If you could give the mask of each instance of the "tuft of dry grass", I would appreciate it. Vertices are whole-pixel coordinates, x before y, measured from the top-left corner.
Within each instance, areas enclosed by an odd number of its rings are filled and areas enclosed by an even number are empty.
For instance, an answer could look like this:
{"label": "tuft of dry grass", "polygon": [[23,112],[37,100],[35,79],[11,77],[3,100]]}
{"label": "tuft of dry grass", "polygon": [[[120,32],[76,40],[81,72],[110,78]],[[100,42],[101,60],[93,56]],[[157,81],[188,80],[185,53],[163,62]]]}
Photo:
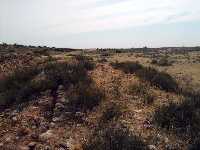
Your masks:
{"label": "tuft of dry grass", "polygon": [[154,95],[153,95],[151,90],[150,89],[149,85],[144,83],[138,82],[140,83],[134,83],[129,86],[129,92],[132,96],[133,95],[135,94],[140,96],[141,98],[142,96],[142,104],[148,105],[153,103],[154,99]]}

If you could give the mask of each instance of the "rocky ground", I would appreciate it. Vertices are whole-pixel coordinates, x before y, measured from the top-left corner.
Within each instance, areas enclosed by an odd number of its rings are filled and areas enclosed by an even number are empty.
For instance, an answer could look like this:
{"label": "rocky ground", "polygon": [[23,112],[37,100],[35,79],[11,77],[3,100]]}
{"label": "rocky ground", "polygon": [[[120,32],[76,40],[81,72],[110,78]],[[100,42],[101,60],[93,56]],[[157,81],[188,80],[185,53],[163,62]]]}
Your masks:
{"label": "rocky ground", "polygon": [[[88,72],[88,74],[93,80],[98,88],[102,90],[104,94],[104,97],[100,104],[91,111],[83,112],[76,112],[72,116],[72,112],[66,111],[66,106],[68,102],[67,93],[66,89],[61,85],[57,88],[56,102],[54,105],[55,99],[50,90],[43,92],[38,96],[33,97],[30,101],[17,105],[11,107],[6,109],[0,113],[0,149],[4,150],[79,150],[84,149],[84,145],[91,139],[95,130],[101,126],[102,117],[105,111],[112,106],[119,106],[121,114],[112,121],[122,124],[130,130],[130,132],[139,137],[141,141],[145,144],[144,149],[156,150],[160,150],[164,149],[168,150],[183,149],[187,149],[189,142],[187,139],[183,139],[175,134],[163,130],[152,122],[152,118],[156,109],[171,102],[179,103],[181,96],[174,93],[166,92],[152,86],[150,86],[148,90],[153,96],[153,102],[150,104],[145,104],[141,102],[143,98],[142,95],[134,94],[130,92],[128,87],[133,84],[137,84],[141,82],[138,77],[133,74],[126,74],[118,69],[114,69],[109,63],[96,63],[96,68]],[[0,71],[2,78],[7,75],[7,73],[21,66],[28,65],[35,63],[37,59],[30,55],[23,55],[21,54],[6,60],[0,64]]]}

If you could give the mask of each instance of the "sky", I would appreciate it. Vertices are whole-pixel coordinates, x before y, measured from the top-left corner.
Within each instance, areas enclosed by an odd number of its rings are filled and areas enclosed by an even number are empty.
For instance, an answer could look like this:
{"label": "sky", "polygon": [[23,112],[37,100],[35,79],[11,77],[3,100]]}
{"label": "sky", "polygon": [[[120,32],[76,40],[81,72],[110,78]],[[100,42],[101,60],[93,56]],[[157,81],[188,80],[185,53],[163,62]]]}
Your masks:
{"label": "sky", "polygon": [[42,45],[59,47],[82,48],[122,48],[141,47],[145,46],[150,47],[179,46],[200,46],[200,0],[0,0],[0,42],[24,44],[25,45]]}

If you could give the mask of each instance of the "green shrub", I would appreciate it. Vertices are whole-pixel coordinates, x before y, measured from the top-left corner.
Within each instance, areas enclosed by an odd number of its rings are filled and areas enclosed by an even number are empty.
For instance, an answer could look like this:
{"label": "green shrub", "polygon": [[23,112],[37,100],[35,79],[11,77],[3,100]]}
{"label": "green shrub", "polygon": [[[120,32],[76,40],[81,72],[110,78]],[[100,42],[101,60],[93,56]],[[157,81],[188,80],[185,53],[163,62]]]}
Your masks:
{"label": "green shrub", "polygon": [[127,150],[142,150],[147,149],[147,147],[141,139],[137,136],[131,133],[128,128],[120,124],[112,124],[105,128],[101,129],[96,131],[95,132],[89,140],[88,142],[83,145],[83,149],[86,150]]}

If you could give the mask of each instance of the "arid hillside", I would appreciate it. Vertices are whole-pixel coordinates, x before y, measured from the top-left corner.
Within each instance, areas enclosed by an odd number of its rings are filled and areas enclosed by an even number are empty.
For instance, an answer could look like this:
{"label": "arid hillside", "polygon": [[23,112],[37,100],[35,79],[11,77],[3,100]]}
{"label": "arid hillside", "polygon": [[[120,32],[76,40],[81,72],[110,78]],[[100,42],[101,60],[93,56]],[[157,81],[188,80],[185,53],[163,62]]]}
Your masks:
{"label": "arid hillside", "polygon": [[198,150],[200,146],[200,51],[180,52],[175,53],[163,51],[164,52],[153,51],[149,52],[139,51],[115,51],[111,50],[105,51],[95,50],[91,51],[83,50],[70,50],[50,48],[11,47],[7,45],[0,46],[0,149],[5,150],[188,150]]}

